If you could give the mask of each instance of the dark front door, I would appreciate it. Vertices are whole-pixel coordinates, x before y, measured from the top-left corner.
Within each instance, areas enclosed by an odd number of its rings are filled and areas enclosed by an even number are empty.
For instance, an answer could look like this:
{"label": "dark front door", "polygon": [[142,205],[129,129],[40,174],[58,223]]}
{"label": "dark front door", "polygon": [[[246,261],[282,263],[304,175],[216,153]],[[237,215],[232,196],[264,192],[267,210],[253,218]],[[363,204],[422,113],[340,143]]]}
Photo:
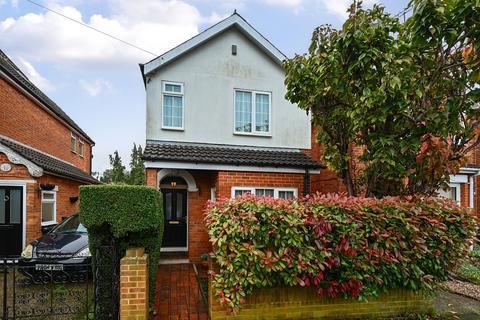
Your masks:
{"label": "dark front door", "polygon": [[162,247],[168,248],[169,247],[183,248],[187,247],[187,189],[162,189],[165,221],[164,235]]}
{"label": "dark front door", "polygon": [[0,186],[0,256],[20,256],[22,249],[22,205],[23,201],[22,196],[22,187],[6,187]]}

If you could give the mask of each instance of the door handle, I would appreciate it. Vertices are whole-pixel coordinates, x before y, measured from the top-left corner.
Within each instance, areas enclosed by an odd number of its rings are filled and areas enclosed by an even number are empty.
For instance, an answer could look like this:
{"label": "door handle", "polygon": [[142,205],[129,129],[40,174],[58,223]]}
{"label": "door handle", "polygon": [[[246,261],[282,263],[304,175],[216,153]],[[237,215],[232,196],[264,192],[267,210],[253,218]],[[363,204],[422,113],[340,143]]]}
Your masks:
{"label": "door handle", "polygon": [[4,198],[4,201],[7,202],[10,200],[10,197],[6,195]]}

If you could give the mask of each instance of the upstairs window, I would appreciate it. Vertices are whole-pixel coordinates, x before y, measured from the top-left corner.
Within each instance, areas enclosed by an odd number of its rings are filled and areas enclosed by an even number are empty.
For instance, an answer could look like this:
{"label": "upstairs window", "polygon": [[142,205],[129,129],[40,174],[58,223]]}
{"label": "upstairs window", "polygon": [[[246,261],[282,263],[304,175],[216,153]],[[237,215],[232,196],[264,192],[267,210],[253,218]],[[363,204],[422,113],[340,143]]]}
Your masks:
{"label": "upstairs window", "polygon": [[271,97],[270,93],[254,91],[235,90],[235,132],[238,133],[265,134],[270,134],[271,110]]}
{"label": "upstairs window", "polygon": [[77,136],[73,133],[71,133],[71,151],[75,153],[77,152]]}
{"label": "upstairs window", "polygon": [[84,141],[81,139],[79,139],[79,154],[82,158],[84,155]]}
{"label": "upstairs window", "polygon": [[163,82],[163,97],[162,120],[162,128],[166,129],[170,129],[183,130],[184,126],[183,124],[184,110],[184,95],[183,84],[177,83],[167,82]]}

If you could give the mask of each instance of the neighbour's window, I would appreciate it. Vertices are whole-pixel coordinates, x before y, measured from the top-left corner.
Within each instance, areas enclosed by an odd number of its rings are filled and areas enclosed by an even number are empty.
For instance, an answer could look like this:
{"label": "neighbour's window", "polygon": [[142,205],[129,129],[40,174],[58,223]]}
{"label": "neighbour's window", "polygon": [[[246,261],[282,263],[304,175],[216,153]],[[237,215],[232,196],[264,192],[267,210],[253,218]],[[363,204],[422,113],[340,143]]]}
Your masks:
{"label": "neighbour's window", "polygon": [[438,193],[440,197],[444,197],[445,198],[450,199],[458,203],[460,203],[461,200],[460,195],[460,183],[450,183],[447,189],[442,189],[438,190]]}
{"label": "neighbour's window", "polygon": [[276,198],[291,199],[296,197],[297,193],[297,188],[276,188],[254,187],[232,187],[232,197],[242,196],[246,194],[251,194],[260,197],[271,197]]}
{"label": "neighbour's window", "polygon": [[84,141],[81,139],[79,139],[79,154],[82,158],[84,155]]}
{"label": "neighbour's window", "polygon": [[163,85],[163,97],[162,120],[162,128],[171,129],[183,129],[184,106],[183,85],[184,84],[176,83],[165,82]]}
{"label": "neighbour's window", "polygon": [[41,194],[41,209],[42,225],[55,224],[56,222],[56,192],[54,191],[42,191]]}
{"label": "neighbour's window", "polygon": [[75,153],[77,152],[77,137],[73,132],[71,135],[71,151]]}
{"label": "neighbour's window", "polygon": [[270,132],[270,112],[271,98],[270,93],[253,91],[235,90],[235,111],[234,109],[235,117],[235,133],[245,133],[266,134]]}

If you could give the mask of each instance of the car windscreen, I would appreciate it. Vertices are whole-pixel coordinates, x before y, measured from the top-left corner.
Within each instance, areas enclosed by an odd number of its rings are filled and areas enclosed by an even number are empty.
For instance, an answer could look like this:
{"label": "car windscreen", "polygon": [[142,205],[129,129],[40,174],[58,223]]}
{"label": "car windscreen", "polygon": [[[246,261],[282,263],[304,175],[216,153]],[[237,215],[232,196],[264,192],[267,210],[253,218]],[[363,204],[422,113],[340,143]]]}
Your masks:
{"label": "car windscreen", "polygon": [[78,214],[71,217],[66,219],[59,224],[59,225],[51,232],[56,234],[73,233],[87,233],[87,229],[80,223]]}

